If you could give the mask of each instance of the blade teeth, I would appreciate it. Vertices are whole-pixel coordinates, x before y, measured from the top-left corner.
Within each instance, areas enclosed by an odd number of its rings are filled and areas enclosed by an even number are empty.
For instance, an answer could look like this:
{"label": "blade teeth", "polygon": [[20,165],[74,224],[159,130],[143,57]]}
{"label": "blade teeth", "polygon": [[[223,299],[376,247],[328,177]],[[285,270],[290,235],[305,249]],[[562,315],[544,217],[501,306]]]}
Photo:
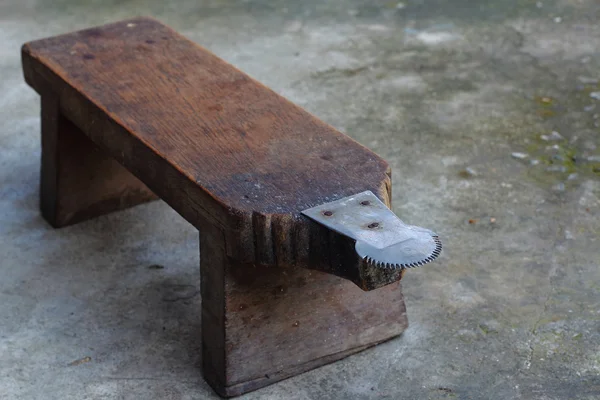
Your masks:
{"label": "blade teeth", "polygon": [[403,266],[400,264],[391,263],[387,263],[373,259],[372,257],[366,256],[362,259],[368,264],[379,268],[390,269],[397,269],[401,267]]}
{"label": "blade teeth", "polygon": [[365,256],[363,260],[370,265],[375,267],[395,270],[396,269],[411,269],[419,267],[424,265],[433,261],[441,254],[442,248],[442,243],[437,235],[432,237],[434,240],[436,246],[431,255],[423,260],[418,261],[410,263],[388,263],[377,260],[369,256]]}

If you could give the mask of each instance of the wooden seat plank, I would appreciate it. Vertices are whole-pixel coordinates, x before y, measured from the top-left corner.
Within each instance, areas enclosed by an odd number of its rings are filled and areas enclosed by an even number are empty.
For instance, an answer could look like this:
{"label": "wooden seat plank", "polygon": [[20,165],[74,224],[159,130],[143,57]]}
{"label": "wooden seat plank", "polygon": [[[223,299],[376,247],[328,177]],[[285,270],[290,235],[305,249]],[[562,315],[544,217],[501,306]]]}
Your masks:
{"label": "wooden seat plank", "polygon": [[[67,95],[64,86],[70,86],[121,127],[122,133],[131,136],[152,150],[156,158],[164,159],[181,174],[180,179],[187,179],[200,186],[222,209],[233,215],[270,214],[296,214],[309,207],[366,190],[381,193],[382,185],[389,180],[387,163],[362,146],[250,77],[169,28],[151,19],[142,18],[28,43],[24,48],[25,60],[36,59],[35,71],[45,77],[55,91]],[[90,132],[93,141],[117,157],[123,150],[124,139],[101,132]],[[73,102],[61,96],[62,106],[70,108],[69,115],[82,114],[82,101]],[[147,185],[153,186],[150,176]]]}

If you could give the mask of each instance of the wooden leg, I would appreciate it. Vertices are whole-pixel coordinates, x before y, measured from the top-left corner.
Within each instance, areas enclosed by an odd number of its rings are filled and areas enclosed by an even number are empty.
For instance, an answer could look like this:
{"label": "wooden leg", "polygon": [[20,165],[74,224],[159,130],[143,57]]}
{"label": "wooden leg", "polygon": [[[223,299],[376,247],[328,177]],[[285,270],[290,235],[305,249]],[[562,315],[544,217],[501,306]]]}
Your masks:
{"label": "wooden leg", "polygon": [[42,150],[40,204],[43,217],[53,226],[58,228],[136,205],[157,198],[148,188],[128,171],[96,146],[71,122],[61,114],[57,97],[51,94],[42,95]]}
{"label": "wooden leg", "polygon": [[205,378],[218,394],[228,397],[239,395],[334,361],[401,334],[408,324],[399,282],[366,293],[349,281],[323,272],[295,268],[286,269],[237,263],[226,256],[224,236],[218,229],[210,228],[201,232],[201,271],[203,362]]}

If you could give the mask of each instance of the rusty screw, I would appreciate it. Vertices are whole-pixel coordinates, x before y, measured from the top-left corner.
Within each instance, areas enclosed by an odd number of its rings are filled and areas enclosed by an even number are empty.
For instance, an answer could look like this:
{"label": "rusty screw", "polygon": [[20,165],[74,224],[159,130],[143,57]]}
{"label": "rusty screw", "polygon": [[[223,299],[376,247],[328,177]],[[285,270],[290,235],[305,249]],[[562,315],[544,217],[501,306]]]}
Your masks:
{"label": "rusty screw", "polygon": [[370,229],[373,229],[379,227],[379,223],[375,222],[374,222],[368,225],[369,230]]}
{"label": "rusty screw", "polygon": [[323,215],[328,217],[333,215],[333,212],[331,211],[325,211],[324,210]]}

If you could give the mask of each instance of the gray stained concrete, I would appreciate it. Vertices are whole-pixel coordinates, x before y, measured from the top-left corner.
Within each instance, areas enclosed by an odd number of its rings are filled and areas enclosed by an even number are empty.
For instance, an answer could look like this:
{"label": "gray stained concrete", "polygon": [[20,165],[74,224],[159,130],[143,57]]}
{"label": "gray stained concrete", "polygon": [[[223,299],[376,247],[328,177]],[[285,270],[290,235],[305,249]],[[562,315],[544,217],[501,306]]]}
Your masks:
{"label": "gray stained concrete", "polygon": [[193,399],[216,398],[200,375],[200,311],[197,232],[161,201],[61,230],[51,230],[38,213],[39,139],[39,99],[22,80],[19,49],[25,41],[143,14],[154,15],[388,159],[393,169],[394,211],[408,222],[436,229],[443,239],[446,248],[439,262],[405,274],[404,287],[410,326],[403,336],[367,351],[245,396],[253,399],[600,399],[600,6],[597,0],[478,0],[335,1],[157,1],[2,0],[0,10],[0,399]]}

